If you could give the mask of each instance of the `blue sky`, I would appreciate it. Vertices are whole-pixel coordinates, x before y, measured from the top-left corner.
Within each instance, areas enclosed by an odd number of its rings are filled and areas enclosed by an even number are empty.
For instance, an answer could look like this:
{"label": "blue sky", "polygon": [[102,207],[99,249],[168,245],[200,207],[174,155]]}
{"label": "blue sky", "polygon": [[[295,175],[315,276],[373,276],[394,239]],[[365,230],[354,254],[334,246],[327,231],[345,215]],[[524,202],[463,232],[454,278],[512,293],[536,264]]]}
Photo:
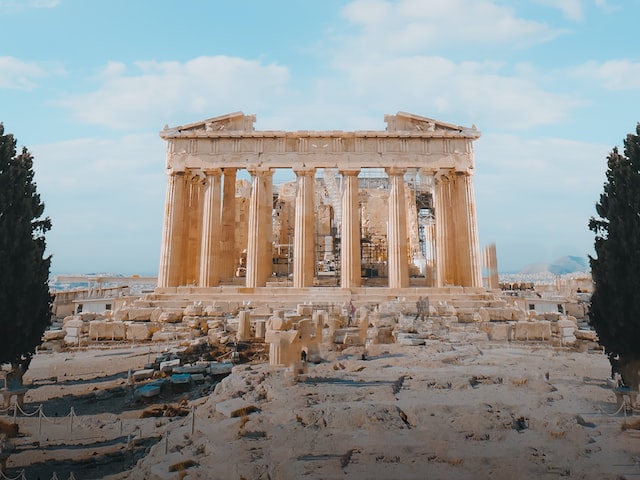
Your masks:
{"label": "blue sky", "polygon": [[585,256],[592,252],[593,235],[586,226],[603,187],[607,155],[640,121],[640,51],[637,47],[637,24],[640,0],[247,0],[240,2],[197,0],[0,0],[0,123],[35,155],[36,182],[54,226],[47,237],[53,273],[113,273],[155,275],[158,267],[165,189],[165,146],[158,134],[165,124],[176,126],[236,111],[257,115],[256,130],[384,130],[383,115],[405,111],[455,124],[478,127],[484,135],[476,144],[475,192],[481,245],[496,242],[500,272],[512,271],[534,262],[548,262],[565,255]]}

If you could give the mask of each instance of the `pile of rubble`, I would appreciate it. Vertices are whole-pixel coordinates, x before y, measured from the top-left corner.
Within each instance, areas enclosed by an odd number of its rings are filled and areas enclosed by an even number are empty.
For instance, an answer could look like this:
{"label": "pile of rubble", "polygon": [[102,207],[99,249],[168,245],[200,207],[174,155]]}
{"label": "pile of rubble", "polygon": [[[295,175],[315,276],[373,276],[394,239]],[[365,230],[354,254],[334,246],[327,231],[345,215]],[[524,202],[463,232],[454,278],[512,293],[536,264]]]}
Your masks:
{"label": "pile of rubble", "polygon": [[585,309],[577,304],[566,310],[579,316],[556,312],[539,313],[534,310],[526,310],[517,303],[498,298],[480,303],[466,298],[429,302],[421,297],[419,303],[400,298],[372,305],[362,303],[356,307],[352,304],[299,304],[295,310],[273,309],[265,305],[252,308],[248,305],[192,302],[184,307],[156,307],[137,304],[101,314],[85,312],[65,317],[60,329],[46,332],[42,348],[55,350],[67,347],[87,346],[94,342],[177,342],[187,344],[199,339],[215,345],[243,342],[269,344],[271,363],[281,365],[299,359],[301,355],[318,355],[318,344],[354,346],[371,344],[398,343],[405,345],[420,345],[433,338],[449,341],[534,341],[547,342],[554,346],[575,346],[579,340],[597,346],[597,335],[585,325]]}

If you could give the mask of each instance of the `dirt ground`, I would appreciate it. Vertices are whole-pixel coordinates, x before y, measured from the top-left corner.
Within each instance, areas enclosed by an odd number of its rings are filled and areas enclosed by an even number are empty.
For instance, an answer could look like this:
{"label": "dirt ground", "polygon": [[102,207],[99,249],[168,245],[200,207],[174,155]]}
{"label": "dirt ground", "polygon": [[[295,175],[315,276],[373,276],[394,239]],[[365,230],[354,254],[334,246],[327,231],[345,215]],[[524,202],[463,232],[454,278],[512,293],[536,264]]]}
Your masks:
{"label": "dirt ground", "polygon": [[[372,345],[363,360],[361,348],[323,350],[321,363],[308,365],[306,373],[295,377],[289,371],[260,362],[239,365],[216,387],[203,384],[187,392],[171,392],[154,405],[183,405],[186,416],[141,418],[143,410],[153,405],[136,402],[127,381],[128,371],[141,368],[168,347],[131,346],[36,355],[26,378],[33,383],[25,398],[25,413],[37,412],[40,404],[45,415],[17,416],[21,434],[7,464],[9,477],[24,471],[27,479],[69,478],[84,479],[297,479],[370,478],[399,479],[501,479],[528,478],[615,479],[640,477],[640,431],[634,428],[640,416],[632,410],[616,412],[615,397],[607,381],[610,371],[608,360],[602,353],[521,343],[432,341],[423,346]],[[215,409],[218,404],[231,399],[242,399],[252,406],[247,416],[229,418]],[[4,420],[14,420],[11,411]]]}
{"label": "dirt ground", "polygon": [[[216,383],[213,379],[177,391],[167,388],[154,400],[145,400],[135,394],[135,389],[144,382],[130,382],[130,372],[143,368],[165,353],[185,350],[174,345],[111,345],[102,348],[78,349],[60,353],[41,353],[35,356],[24,380],[29,386],[22,411],[15,412],[12,406],[2,420],[18,424],[20,435],[13,440],[16,449],[7,462],[7,476],[11,477],[24,472],[27,479],[49,479],[55,474],[60,479],[67,479],[72,472],[76,479],[99,479],[115,472],[121,472],[133,467],[161,437],[157,430],[172,420],[173,416],[144,418],[146,411],[158,410],[162,414],[170,407],[175,407],[173,415],[189,415],[189,402],[210,394]],[[220,349],[212,349],[212,355],[220,354]]]}

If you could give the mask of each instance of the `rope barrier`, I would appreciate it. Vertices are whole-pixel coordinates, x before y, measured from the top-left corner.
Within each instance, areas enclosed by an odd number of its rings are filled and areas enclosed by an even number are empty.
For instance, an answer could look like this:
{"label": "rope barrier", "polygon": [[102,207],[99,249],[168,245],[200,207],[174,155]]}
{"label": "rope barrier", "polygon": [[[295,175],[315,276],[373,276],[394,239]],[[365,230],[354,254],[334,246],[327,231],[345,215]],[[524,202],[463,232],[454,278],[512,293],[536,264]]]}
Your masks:
{"label": "rope barrier", "polygon": [[42,405],[38,406],[35,411],[31,413],[28,413],[23,410],[21,406],[16,403],[15,405],[15,409],[20,411],[21,414],[28,417],[33,416],[36,414],[38,414],[42,407]]}
{"label": "rope barrier", "polygon": [[3,472],[0,471],[0,478],[4,480],[26,480],[25,472],[23,469],[18,475],[14,477],[10,477],[6,476]]}

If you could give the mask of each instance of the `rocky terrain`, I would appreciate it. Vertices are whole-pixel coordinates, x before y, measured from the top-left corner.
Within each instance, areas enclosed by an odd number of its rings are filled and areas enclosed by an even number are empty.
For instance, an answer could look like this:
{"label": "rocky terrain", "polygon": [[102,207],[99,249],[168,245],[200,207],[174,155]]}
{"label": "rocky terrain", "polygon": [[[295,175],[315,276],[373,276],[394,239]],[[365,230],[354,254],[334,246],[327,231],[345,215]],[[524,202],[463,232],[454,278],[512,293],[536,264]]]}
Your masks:
{"label": "rocky terrain", "polygon": [[[71,472],[76,479],[218,479],[371,478],[399,479],[558,478],[601,479],[634,478],[640,474],[640,437],[632,410],[616,412],[616,400],[608,380],[610,369],[606,356],[593,349],[541,346],[531,342],[467,341],[457,336],[455,341],[434,338],[419,346],[392,344],[363,347],[326,346],[319,364],[308,364],[305,372],[295,376],[287,369],[271,367],[265,361],[241,363],[213,389],[191,391],[164,398],[154,406],[168,405],[183,408],[182,415],[143,418],[143,411],[153,405],[131,403],[127,391],[127,370],[145,365],[153,354],[148,346],[38,354],[28,374],[33,384],[25,399],[27,413],[42,405],[48,419],[18,416],[21,434],[7,464],[9,477],[25,471],[26,478],[67,478]],[[73,423],[65,416],[72,405],[76,413]]]}

